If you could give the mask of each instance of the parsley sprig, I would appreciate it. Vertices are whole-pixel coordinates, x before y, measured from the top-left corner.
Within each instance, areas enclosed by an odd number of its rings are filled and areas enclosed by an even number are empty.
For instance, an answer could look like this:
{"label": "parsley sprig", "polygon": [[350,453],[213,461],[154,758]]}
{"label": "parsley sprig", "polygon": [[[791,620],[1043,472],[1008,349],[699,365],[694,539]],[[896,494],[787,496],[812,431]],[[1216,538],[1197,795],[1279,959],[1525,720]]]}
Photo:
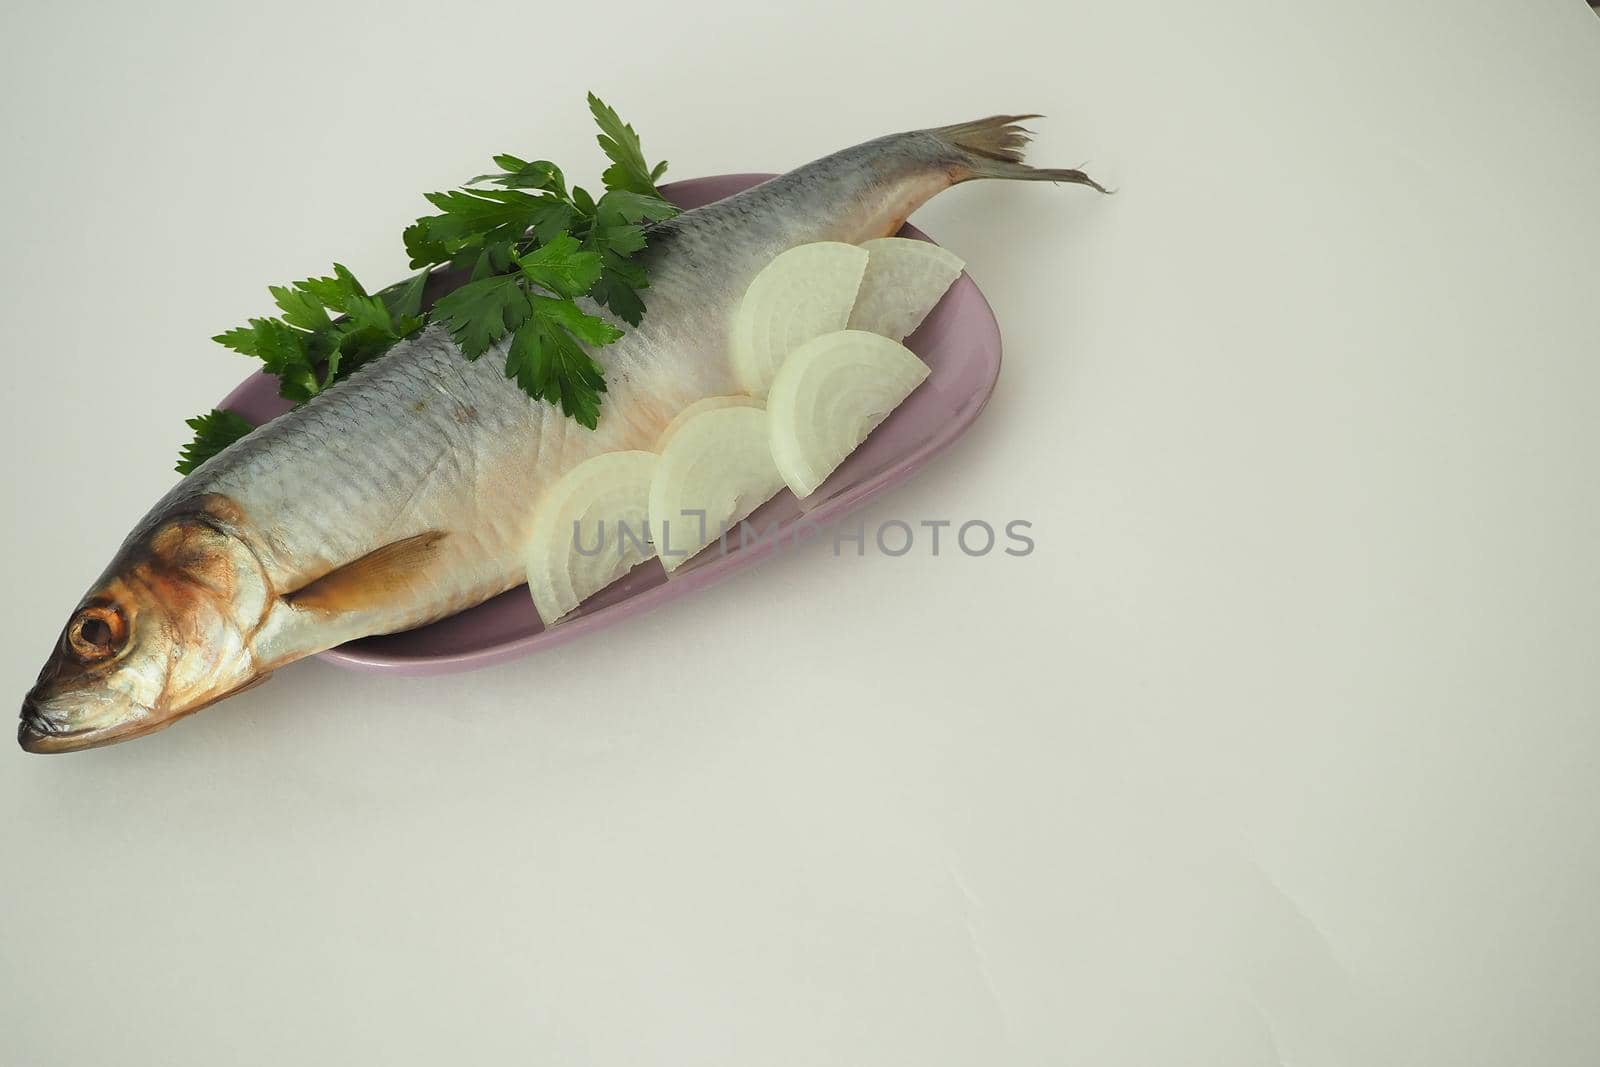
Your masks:
{"label": "parsley sprig", "polygon": [[[459,189],[425,195],[437,213],[418,219],[401,235],[415,276],[370,295],[347,268],[335,263],[334,274],[269,288],[280,315],[255,319],[214,339],[230,349],[261,360],[263,369],[279,378],[281,396],[301,404],[433,321],[442,323],[470,361],[507,338],[504,371],[532,398],[548,401],[591,430],[597,425],[606,380],[590,349],[615,342],[624,332],[607,317],[583,309],[576,301],[585,297],[621,321],[637,327],[646,310],[640,291],[649,287],[646,272],[633,258],[647,246],[646,226],[677,214],[655,185],[668,164],[648,165],[634,129],[591,92],[587,102],[601,132],[597,142],[611,163],[602,174],[603,193],[597,198],[578,185],[570,188],[556,164],[504,154],[493,157],[498,171],[478,176]],[[181,454],[176,470],[186,474],[254,428],[231,412],[213,411],[188,421],[196,436]],[[428,277],[441,268],[467,278],[427,310],[422,305]]]}
{"label": "parsley sprig", "polygon": [[264,370],[280,379],[280,396],[302,403],[421,328],[424,321],[420,306],[424,274],[374,296],[368,295],[354,275],[342,264],[334,264],[334,276],[310,278],[287,285],[268,288],[282,314],[274,318],[258,318],[212,339],[236,352],[262,360]]}
{"label": "parsley sprig", "polygon": [[252,424],[235,412],[219,409],[213,410],[187,420],[186,424],[195,431],[194,439],[181,450],[177,468],[180,472],[187,473],[220,452],[230,444],[251,432],[254,428]]}

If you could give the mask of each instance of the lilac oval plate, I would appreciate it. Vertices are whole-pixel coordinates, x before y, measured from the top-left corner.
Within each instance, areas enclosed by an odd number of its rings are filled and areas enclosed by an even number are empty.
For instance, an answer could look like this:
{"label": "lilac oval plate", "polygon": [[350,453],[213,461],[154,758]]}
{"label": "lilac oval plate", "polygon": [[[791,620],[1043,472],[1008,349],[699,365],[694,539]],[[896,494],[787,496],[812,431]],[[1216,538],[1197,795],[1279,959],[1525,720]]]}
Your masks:
{"label": "lilac oval plate", "polygon": [[[678,568],[670,580],[657,560],[651,559],[588,600],[555,627],[544,629],[525,587],[515,588],[460,614],[411,631],[357,640],[322,653],[322,658],[349,668],[409,675],[428,675],[473,669],[499,663],[587,633],[691,593],[764,558],[902,482],[960,436],[976,419],[993,391],[1000,368],[1001,338],[991,307],[970,277],[963,273],[906,344],[931,367],[930,376],[811,497],[802,503],[785,489],[746,520],[750,533],[743,543],[731,532],[725,549],[714,545]],[[258,372],[231,392],[219,405],[260,423],[284,413],[291,405],[277,396],[275,379]],[[682,181],[663,187],[669,198],[685,209],[713,202],[765,180],[768,174],[735,174]],[[908,224],[900,234],[926,240],[927,236]]]}

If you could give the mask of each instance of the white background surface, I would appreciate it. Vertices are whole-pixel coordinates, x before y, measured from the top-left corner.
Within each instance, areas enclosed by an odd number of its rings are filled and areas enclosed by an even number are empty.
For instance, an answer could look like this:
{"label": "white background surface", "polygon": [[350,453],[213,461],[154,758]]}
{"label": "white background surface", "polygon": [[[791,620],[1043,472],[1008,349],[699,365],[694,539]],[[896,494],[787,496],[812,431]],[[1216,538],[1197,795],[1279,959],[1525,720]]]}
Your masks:
{"label": "white background surface", "polygon": [[1035,161],[1090,168],[1122,191],[1108,200],[1076,188],[968,186],[938,199],[916,221],[967,259],[1005,329],[1008,361],[992,406],[967,439],[867,518],[1031,519],[1039,548],[1030,558],[833,558],[821,543],[599,637],[483,673],[417,681],[359,676],[314,661],[151,739],[64,758],[0,753],[0,1055],[5,1064],[1154,1065],[1594,1064],[1600,1057],[1600,818],[1597,814],[1600,382],[1600,21],[1579,1],[1006,3],[654,5],[321,4],[5,5],[0,338],[10,381],[3,688],[19,700],[69,609],[137,518],[168,484],[184,418],[210,405],[249,368],[206,338],[267,306],[264,287],[344,261],[374,281],[400,273],[399,228],[496,150],[549,155],[590,179],[600,170],[582,92],[599,90],[683,176],[787,167],[879,133],[1011,110],[1045,111]]}

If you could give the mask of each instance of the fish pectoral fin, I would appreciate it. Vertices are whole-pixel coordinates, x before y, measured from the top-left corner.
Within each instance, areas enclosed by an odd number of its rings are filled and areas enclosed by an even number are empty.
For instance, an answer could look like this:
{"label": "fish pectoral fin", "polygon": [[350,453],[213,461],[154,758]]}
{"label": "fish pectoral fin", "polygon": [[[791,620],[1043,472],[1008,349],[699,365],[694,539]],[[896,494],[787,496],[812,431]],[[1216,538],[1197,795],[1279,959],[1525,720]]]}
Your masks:
{"label": "fish pectoral fin", "polygon": [[429,531],[388,544],[320,576],[301,588],[282,598],[296,608],[335,613],[355,612],[386,602],[412,585],[418,571],[434,557],[447,531]]}

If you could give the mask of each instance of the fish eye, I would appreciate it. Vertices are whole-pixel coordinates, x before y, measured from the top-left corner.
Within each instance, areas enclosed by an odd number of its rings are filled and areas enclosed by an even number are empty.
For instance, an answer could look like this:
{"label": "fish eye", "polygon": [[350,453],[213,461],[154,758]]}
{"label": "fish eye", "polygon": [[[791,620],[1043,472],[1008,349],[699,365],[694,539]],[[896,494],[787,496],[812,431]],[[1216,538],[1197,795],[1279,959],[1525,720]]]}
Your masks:
{"label": "fish eye", "polygon": [[80,610],[69,625],[66,637],[70,649],[83,662],[93,662],[111,657],[121,649],[127,634],[126,623],[120,611],[109,605],[91,605]]}

